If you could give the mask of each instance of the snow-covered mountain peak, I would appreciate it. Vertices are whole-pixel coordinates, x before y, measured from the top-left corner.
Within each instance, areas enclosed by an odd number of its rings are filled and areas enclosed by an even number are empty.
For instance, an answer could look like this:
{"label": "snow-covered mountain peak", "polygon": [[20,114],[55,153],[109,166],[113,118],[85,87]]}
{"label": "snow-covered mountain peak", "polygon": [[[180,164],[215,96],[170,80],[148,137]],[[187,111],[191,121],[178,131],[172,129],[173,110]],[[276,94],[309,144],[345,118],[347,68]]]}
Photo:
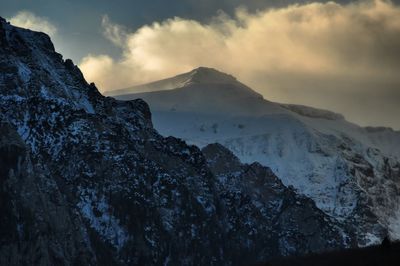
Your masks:
{"label": "snow-covered mountain peak", "polygon": [[262,96],[251,89],[247,86],[240,82],[233,76],[209,67],[198,67],[188,72],[174,76],[174,77],[164,79],[157,81],[121,89],[103,92],[103,94],[107,96],[129,95],[139,93],[146,93],[151,92],[166,91],[183,88],[190,88],[194,87],[206,89],[210,88],[222,90],[231,89],[239,89],[244,92],[253,97],[263,98]]}
{"label": "snow-covered mountain peak", "polygon": [[189,72],[189,77],[188,82],[190,83],[205,84],[231,84],[235,85],[239,83],[235,77],[231,75],[224,73],[212,68],[204,67],[199,67]]}
{"label": "snow-covered mountain peak", "polygon": [[[105,95],[114,97],[120,100],[134,99],[141,98],[152,101],[153,100],[157,102],[157,109],[161,110],[190,112],[195,111],[197,112],[201,109],[203,113],[247,114],[250,110],[261,113],[266,107],[262,95],[256,92],[230,75],[211,68],[199,67],[189,72],[167,79],[162,80],[144,85],[105,93]],[[267,109],[279,109],[280,112],[285,112],[285,109],[275,104],[268,105]]]}

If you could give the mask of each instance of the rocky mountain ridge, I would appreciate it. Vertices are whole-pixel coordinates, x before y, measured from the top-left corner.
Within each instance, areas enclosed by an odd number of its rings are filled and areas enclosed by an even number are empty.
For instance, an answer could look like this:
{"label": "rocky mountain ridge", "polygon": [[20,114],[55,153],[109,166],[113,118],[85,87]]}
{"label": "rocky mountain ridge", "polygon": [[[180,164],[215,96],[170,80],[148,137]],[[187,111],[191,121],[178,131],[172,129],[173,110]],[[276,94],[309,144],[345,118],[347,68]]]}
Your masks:
{"label": "rocky mountain ridge", "polygon": [[[293,189],[285,187],[268,169],[259,165],[244,166],[222,147],[212,146],[203,151],[178,139],[159,135],[152,125],[151,114],[147,104],[141,100],[120,101],[101,95],[94,84],[88,84],[79,70],[70,60],[65,60],[55,51],[48,35],[15,27],[0,18],[0,215],[6,218],[0,219],[0,265],[231,265],[254,262],[277,256],[299,254],[328,249],[334,249],[357,245],[352,231],[319,210],[309,198],[297,195]],[[214,161],[220,154],[225,154],[236,167],[238,176],[233,172],[221,173]],[[263,185],[263,189],[246,182],[248,178]]]}

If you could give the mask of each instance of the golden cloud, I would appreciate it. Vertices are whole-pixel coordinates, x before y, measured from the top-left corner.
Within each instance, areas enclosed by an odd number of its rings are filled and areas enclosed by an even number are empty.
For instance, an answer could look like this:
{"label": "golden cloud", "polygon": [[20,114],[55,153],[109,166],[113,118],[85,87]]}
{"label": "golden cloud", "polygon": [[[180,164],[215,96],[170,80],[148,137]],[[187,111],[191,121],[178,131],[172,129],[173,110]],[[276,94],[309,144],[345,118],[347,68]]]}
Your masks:
{"label": "golden cloud", "polygon": [[31,12],[27,11],[21,11],[11,18],[8,19],[10,22],[12,24],[19,27],[26,28],[36,31],[44,32],[50,36],[54,36],[57,32],[57,28],[47,19],[43,17],[38,16]]}
{"label": "golden cloud", "polygon": [[[90,55],[84,58],[80,65],[87,79],[96,82],[102,91],[117,89],[167,77],[190,70],[199,66],[209,66],[232,74],[253,87],[270,99],[287,102],[293,102],[323,107],[343,112],[352,119],[365,124],[378,123],[382,116],[361,121],[361,110],[352,107],[350,102],[333,100],[344,94],[354,97],[359,93],[363,92],[369,95],[380,94],[375,99],[384,99],[386,95],[391,95],[386,110],[392,112],[400,111],[397,103],[393,103],[393,95],[400,101],[400,8],[389,1],[376,0],[359,2],[345,5],[332,2],[291,5],[285,8],[269,9],[252,14],[238,9],[234,18],[221,14],[206,24],[178,17],[144,26],[133,32],[127,32],[126,28],[113,24],[107,17],[102,21],[106,37],[122,47],[124,51],[121,60],[116,60],[106,55]],[[329,100],[323,97],[332,94]]]}

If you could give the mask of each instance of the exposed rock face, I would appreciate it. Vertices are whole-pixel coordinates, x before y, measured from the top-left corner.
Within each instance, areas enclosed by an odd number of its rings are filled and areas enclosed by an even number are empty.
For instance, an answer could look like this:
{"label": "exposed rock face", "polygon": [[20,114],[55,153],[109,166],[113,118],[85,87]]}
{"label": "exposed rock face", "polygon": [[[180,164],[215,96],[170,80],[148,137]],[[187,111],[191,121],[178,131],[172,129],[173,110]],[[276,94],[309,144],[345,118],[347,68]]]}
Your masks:
{"label": "exposed rock face", "polygon": [[51,175],[32,165],[28,149],[16,132],[7,124],[1,123],[0,128],[0,210],[1,215],[0,226],[0,265],[74,265],[78,262],[83,265],[92,264],[96,261],[87,239],[87,233],[80,216],[67,200]]}
{"label": "exposed rock face", "polygon": [[339,227],[337,221],[328,217],[316,207],[314,202],[308,198],[296,194],[293,188],[287,188],[282,183],[273,173],[270,169],[257,163],[249,164],[241,164],[236,156],[220,144],[211,144],[202,149],[210,168],[217,178],[217,189],[226,226],[227,234],[233,244],[246,243],[245,247],[237,245],[230,249],[242,251],[231,255],[241,257],[245,256],[249,258],[261,256],[264,260],[277,254],[289,255],[294,253],[298,254],[312,252],[317,252],[334,248],[337,242],[350,241],[344,230]]}
{"label": "exposed rock face", "polygon": [[[297,254],[329,248],[339,248],[348,245],[347,232],[337,229],[340,225],[318,210],[310,199],[297,196],[293,190],[284,187],[269,170],[258,165],[244,166],[224,150],[214,152],[212,147],[205,150],[208,162],[199,149],[173,137],[163,138],[152,127],[151,114],[146,103],[140,100],[123,102],[101,96],[93,84],[87,84],[78,68],[69,60],[64,61],[55,51],[49,38],[44,34],[14,27],[0,19],[0,182],[0,265],[11,265],[227,265],[260,260],[278,255]],[[235,177],[225,164],[231,163],[239,174],[236,180],[224,181],[224,177]],[[216,164],[211,162],[220,151],[230,160]]]}

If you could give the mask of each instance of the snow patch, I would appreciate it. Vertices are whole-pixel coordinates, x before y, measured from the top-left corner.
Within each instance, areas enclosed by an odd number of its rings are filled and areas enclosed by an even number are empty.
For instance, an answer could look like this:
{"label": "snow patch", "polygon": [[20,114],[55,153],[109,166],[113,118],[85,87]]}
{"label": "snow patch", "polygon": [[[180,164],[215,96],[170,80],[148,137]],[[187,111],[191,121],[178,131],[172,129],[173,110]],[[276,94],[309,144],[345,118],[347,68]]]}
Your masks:
{"label": "snow patch", "polygon": [[122,248],[129,239],[129,235],[125,228],[121,226],[119,220],[111,214],[112,207],[108,204],[104,196],[97,196],[95,190],[87,189],[80,189],[80,200],[77,205],[80,211],[85,218],[89,221],[90,227],[94,229],[103,239],[107,241],[111,244],[118,250]]}
{"label": "snow patch", "polygon": [[375,235],[370,233],[366,233],[365,237],[365,241],[366,241],[365,245],[360,246],[363,247],[365,247],[373,245],[377,245],[381,243],[381,239]]}
{"label": "snow patch", "polygon": [[18,62],[17,66],[18,68],[18,73],[21,79],[24,83],[26,83],[30,80],[31,72],[30,70],[25,64]]}

